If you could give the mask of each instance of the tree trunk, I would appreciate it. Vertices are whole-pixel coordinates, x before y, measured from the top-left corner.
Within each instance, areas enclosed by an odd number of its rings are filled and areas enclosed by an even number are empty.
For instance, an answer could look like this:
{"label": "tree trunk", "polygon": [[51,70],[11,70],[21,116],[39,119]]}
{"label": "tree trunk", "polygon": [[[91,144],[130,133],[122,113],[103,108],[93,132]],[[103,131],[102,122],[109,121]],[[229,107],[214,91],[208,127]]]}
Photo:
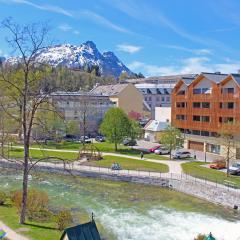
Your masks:
{"label": "tree trunk", "polygon": [[170,160],[172,160],[172,150],[170,148]]}
{"label": "tree trunk", "polygon": [[117,148],[117,141],[115,141],[115,151],[119,150]]}
{"label": "tree trunk", "polygon": [[24,156],[23,175],[23,179],[22,200],[21,207],[20,220],[20,224],[24,224],[26,219],[27,205],[28,186],[28,170],[29,152],[29,144],[30,143],[26,142],[24,144]]}
{"label": "tree trunk", "polygon": [[229,157],[230,153],[230,148],[228,145],[227,152],[227,160],[226,158],[227,166],[227,177],[229,177],[230,173],[229,174],[230,160],[230,155]]}

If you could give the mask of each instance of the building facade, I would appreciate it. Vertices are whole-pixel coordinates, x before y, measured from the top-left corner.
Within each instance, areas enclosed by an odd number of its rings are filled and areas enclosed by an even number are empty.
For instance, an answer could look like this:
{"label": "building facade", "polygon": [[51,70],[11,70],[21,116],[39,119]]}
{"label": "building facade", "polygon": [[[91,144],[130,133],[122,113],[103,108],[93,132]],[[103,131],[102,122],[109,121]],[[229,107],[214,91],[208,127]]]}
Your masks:
{"label": "building facade", "polygon": [[143,98],[142,93],[132,84],[127,83],[123,84],[107,85],[102,86],[98,86],[91,91],[91,93],[100,95],[104,96],[108,96],[111,102],[115,103],[115,106],[121,108],[127,115],[131,112],[135,112],[141,114],[139,115],[143,115]]}
{"label": "building facade", "polygon": [[51,94],[51,103],[55,106],[57,110],[66,121],[73,121],[79,124],[79,132],[75,135],[81,135],[83,131],[84,116],[86,121],[85,125],[86,129],[86,133],[90,135],[96,135],[98,132],[99,126],[107,110],[112,107],[115,107],[115,103],[110,100],[108,96],[99,95],[91,93],[71,92],[56,92]]}
{"label": "building facade", "polygon": [[189,81],[183,79],[178,82],[172,92],[172,124],[181,130],[185,138],[185,147],[191,149],[209,152],[223,155],[225,151],[224,142],[221,133],[223,130],[228,131],[233,135],[234,146],[232,150],[238,159],[240,156],[240,147],[239,142],[240,130],[239,126],[240,120],[240,74],[232,74],[228,75],[219,73],[202,73],[196,77],[193,81]]}
{"label": "building facade", "polygon": [[171,94],[172,90],[180,79],[184,78],[189,79],[193,79],[194,76],[195,78],[195,74],[189,74],[185,75],[164,76],[158,77],[153,77],[137,79],[130,79],[126,81],[134,83],[136,88],[143,94],[144,100],[149,107],[151,112],[151,118],[155,120],[155,108],[158,107],[171,107]]}

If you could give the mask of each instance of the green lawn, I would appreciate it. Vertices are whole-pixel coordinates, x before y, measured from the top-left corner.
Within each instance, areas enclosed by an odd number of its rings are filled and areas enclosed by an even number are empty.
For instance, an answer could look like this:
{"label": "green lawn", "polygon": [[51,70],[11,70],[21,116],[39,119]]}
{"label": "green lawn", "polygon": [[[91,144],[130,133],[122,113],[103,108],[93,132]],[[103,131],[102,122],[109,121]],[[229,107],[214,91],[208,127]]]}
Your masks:
{"label": "green lawn", "polygon": [[[16,208],[12,205],[10,201],[8,201],[6,205],[0,206],[0,218],[4,223],[17,232],[22,235],[24,235],[30,238],[30,239],[39,240],[47,240],[60,239],[60,237],[61,233],[57,230],[56,229],[56,224],[53,222],[42,223],[36,222],[27,221],[25,225],[21,225],[18,223],[19,217],[17,214],[17,212]],[[21,231],[21,229],[23,230],[25,231]]]}
{"label": "green lawn", "polygon": [[[118,153],[121,154],[133,156],[138,157],[140,157],[140,153],[141,151],[122,145],[118,145],[118,151],[116,152],[113,143],[105,142],[101,142],[103,143],[94,143],[94,144],[98,149],[101,152]],[[78,150],[82,147],[82,143],[64,142],[62,143],[48,142],[48,144],[44,144],[40,145],[34,144],[30,146],[33,148],[42,148],[44,151],[44,148],[49,149],[53,149],[74,150]],[[157,155],[153,153],[144,153],[144,158],[154,159],[159,160],[169,160],[169,158],[165,156]],[[73,159],[75,155],[74,154],[70,155],[70,159]],[[68,156],[69,155],[64,153],[64,159],[66,155],[67,158]],[[50,154],[49,152],[46,154]],[[33,151],[35,150],[30,150]]]}
{"label": "green lawn", "polygon": [[94,161],[86,162],[85,165],[97,166],[104,167],[111,167],[112,164],[116,162],[120,164],[122,168],[122,169],[137,170],[147,171],[164,172],[168,172],[169,170],[168,166],[166,164],[160,163],[148,162],[143,160],[139,160],[121,157],[112,156],[108,155],[109,156],[104,156],[103,160],[98,161]]}
{"label": "green lawn", "polygon": [[190,162],[186,163],[183,163],[182,166],[184,173],[185,173],[198,178],[204,179],[215,182],[217,181],[219,183],[223,183],[224,181],[225,180],[233,182],[239,187],[240,187],[240,176],[231,176],[227,177],[226,175],[227,174],[220,171],[208,168],[201,166],[205,163],[199,162]]}
{"label": "green lawn", "polygon": [[[77,159],[78,155],[78,153],[64,152],[47,151],[41,150],[30,150],[30,157],[34,159],[52,158],[54,159],[55,158],[56,160],[60,158],[60,159],[69,160],[73,160]],[[10,150],[9,156],[12,158],[23,158],[23,156],[24,150],[19,148],[14,148],[13,146],[12,150]]]}

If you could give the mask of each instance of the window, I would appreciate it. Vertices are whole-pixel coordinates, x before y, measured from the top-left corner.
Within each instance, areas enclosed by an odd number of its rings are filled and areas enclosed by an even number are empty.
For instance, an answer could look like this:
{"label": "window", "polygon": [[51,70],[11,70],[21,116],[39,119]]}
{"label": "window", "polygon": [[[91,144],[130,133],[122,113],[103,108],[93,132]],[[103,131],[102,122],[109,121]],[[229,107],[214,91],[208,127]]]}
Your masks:
{"label": "window", "polygon": [[193,117],[193,121],[200,121],[200,116],[198,116],[194,115]]}
{"label": "window", "polygon": [[221,109],[234,109],[234,102],[220,102],[220,104],[219,104]]}
{"label": "window", "polygon": [[179,91],[178,91],[177,95],[185,95],[185,90],[181,90]]}
{"label": "window", "polygon": [[201,136],[209,136],[211,134],[207,131],[201,131]]}
{"label": "window", "polygon": [[211,88],[197,88],[193,89],[193,94],[210,94],[211,92]]}
{"label": "window", "polygon": [[166,97],[166,101],[169,102],[170,102],[170,97]]}
{"label": "window", "polygon": [[149,100],[150,101],[152,101],[152,97],[150,95]]}
{"label": "window", "polygon": [[222,88],[221,91],[221,93],[225,94],[234,93],[234,88]]}
{"label": "window", "polygon": [[201,94],[201,89],[200,88],[197,88],[193,89],[193,94]]}
{"label": "window", "polygon": [[185,115],[176,115],[176,119],[179,120],[186,120],[187,118],[187,116]]}
{"label": "window", "polygon": [[201,106],[200,102],[193,102],[193,108],[200,108]]}
{"label": "window", "polygon": [[162,97],[161,101],[162,99],[162,102],[165,102],[165,97]]}
{"label": "window", "polygon": [[208,116],[202,116],[201,119],[202,117],[202,122],[210,122],[210,117]]}
{"label": "window", "polygon": [[210,103],[208,102],[202,102],[202,108],[210,108]]}
{"label": "window", "polygon": [[222,123],[233,123],[234,122],[234,118],[232,117],[219,117],[219,122]]}
{"label": "window", "polygon": [[176,105],[177,108],[185,108],[187,104],[184,102],[177,102]]}
{"label": "window", "polygon": [[200,131],[198,130],[192,130],[192,134],[195,135],[200,135]]}

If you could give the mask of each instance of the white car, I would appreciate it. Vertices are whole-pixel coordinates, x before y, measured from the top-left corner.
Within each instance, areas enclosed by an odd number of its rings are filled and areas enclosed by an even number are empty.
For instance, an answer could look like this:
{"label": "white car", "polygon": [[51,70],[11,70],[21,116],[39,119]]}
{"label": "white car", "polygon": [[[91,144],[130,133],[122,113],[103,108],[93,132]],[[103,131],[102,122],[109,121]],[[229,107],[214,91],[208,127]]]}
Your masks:
{"label": "white car", "polygon": [[165,148],[162,147],[161,149],[161,147],[157,149],[154,151],[154,153],[159,155],[168,154],[170,153],[169,149]]}
{"label": "white car", "polygon": [[[90,138],[86,136],[84,137],[85,136],[81,136],[80,139],[79,139],[81,143],[86,142],[84,143],[91,143],[92,142]],[[85,141],[84,140],[85,138]]]}
{"label": "white car", "polygon": [[191,157],[191,153],[188,151],[177,151],[177,152],[173,154],[173,158],[177,159],[190,158]]}

